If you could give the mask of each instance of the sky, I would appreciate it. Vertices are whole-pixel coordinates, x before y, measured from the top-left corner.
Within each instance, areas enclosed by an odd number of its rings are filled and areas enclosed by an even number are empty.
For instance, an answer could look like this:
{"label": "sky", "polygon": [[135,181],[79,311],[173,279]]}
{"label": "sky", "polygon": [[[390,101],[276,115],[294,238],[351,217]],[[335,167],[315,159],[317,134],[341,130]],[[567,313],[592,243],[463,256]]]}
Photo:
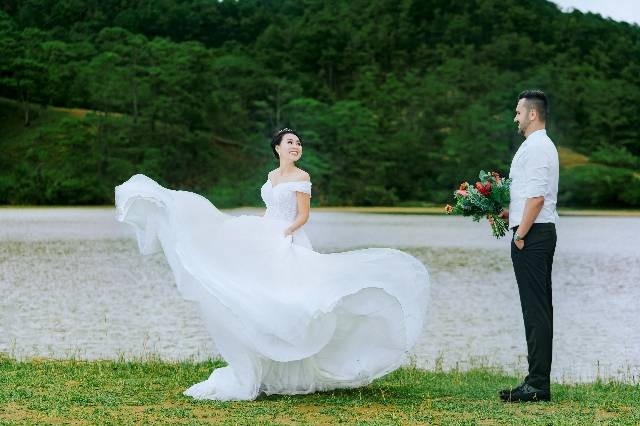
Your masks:
{"label": "sky", "polygon": [[611,18],[617,21],[624,21],[633,24],[640,25],[640,0],[551,0],[555,3],[565,12],[572,8],[585,12],[589,12],[598,13],[606,18]]}

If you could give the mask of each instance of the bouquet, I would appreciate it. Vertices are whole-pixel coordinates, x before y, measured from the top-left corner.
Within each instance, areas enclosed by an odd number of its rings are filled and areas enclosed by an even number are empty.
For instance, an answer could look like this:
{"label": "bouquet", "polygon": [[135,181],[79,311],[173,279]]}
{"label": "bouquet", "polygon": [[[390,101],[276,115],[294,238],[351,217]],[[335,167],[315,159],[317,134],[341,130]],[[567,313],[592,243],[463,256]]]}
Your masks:
{"label": "bouquet", "polygon": [[509,191],[511,180],[507,178],[501,178],[499,174],[495,172],[486,172],[482,170],[479,174],[480,181],[476,182],[475,186],[470,186],[468,182],[464,182],[460,185],[459,189],[454,192],[455,202],[455,206],[447,205],[445,208],[447,214],[451,214],[467,216],[472,216],[474,221],[478,222],[481,218],[488,217],[493,219],[491,226],[493,236],[499,238],[505,235],[508,229],[507,221],[500,217],[504,207],[508,206],[510,198]]}

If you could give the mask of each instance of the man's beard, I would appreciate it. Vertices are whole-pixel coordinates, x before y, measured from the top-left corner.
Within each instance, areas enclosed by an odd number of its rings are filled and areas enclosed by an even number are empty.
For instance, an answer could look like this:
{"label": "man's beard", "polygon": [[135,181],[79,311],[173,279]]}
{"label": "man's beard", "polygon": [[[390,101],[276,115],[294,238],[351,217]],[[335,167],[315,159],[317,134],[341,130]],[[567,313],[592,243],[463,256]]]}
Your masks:
{"label": "man's beard", "polygon": [[528,127],[529,123],[522,123],[518,122],[518,134],[525,135],[525,132]]}

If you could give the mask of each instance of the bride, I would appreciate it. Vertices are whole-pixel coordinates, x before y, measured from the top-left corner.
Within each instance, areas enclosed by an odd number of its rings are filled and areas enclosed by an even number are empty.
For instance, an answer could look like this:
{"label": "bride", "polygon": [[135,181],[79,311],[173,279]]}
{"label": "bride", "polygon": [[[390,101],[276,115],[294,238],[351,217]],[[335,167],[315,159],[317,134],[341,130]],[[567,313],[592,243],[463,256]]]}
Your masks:
{"label": "bride", "polygon": [[368,249],[328,254],[314,252],[303,228],[309,216],[311,191],[310,175],[295,166],[303,151],[300,138],[294,130],[284,129],[275,134],[270,146],[281,165],[271,172],[260,191],[267,208],[264,216],[232,216],[221,212],[205,198],[191,192],[166,189],[140,173],[115,188],[117,219],[135,227],[140,253],[146,254],[163,251],[172,270],[179,291],[183,297],[196,303],[210,335],[228,366],[215,369],[207,379],[190,387],[184,393],[197,399],[228,400],[252,400],[259,394],[299,394],[365,385],[399,367],[421,332],[429,298],[429,276],[422,263],[404,252],[386,248]]}

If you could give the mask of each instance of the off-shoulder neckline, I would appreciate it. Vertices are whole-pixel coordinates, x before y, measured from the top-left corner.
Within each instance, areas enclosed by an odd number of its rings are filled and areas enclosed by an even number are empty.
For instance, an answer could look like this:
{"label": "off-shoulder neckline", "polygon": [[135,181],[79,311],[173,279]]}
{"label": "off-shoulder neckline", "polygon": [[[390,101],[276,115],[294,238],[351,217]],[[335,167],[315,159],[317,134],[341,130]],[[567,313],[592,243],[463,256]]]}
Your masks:
{"label": "off-shoulder neckline", "polygon": [[278,184],[274,186],[273,183],[270,178],[267,178],[267,181],[270,185],[272,189],[276,189],[275,188],[285,184],[292,183],[303,183],[307,182],[310,184],[311,182],[307,180],[297,181],[291,181],[281,182]]}

